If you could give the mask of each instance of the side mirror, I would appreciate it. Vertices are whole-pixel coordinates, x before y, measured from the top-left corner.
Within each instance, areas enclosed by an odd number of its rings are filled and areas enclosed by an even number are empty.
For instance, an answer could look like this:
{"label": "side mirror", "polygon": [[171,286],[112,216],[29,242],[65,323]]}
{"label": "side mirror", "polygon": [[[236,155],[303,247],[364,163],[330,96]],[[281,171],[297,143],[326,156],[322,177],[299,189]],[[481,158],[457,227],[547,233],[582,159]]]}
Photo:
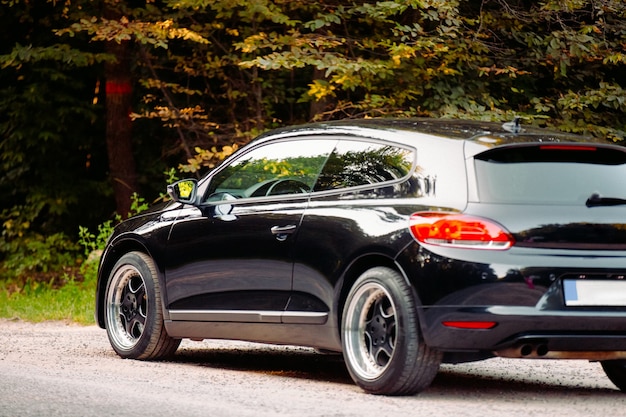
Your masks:
{"label": "side mirror", "polygon": [[167,193],[174,201],[187,204],[193,204],[196,202],[197,190],[197,180],[193,179],[184,179],[167,186]]}

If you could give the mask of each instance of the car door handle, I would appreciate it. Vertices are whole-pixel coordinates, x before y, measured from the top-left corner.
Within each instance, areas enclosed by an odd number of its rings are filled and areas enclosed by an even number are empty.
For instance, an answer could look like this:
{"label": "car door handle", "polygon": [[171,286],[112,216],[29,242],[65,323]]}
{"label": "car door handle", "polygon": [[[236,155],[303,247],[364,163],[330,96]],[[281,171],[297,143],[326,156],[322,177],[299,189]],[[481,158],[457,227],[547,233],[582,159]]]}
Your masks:
{"label": "car door handle", "polygon": [[276,236],[277,240],[282,241],[286,240],[289,234],[292,234],[297,229],[297,225],[289,225],[285,226],[274,226],[270,229],[272,234]]}

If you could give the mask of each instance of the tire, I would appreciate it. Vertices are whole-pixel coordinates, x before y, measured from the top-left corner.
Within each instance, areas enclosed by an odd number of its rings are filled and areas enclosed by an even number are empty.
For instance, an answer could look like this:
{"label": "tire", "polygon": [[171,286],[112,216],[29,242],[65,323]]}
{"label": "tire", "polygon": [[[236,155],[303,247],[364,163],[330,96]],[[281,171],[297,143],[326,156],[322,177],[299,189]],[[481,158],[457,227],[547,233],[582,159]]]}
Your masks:
{"label": "tire", "polygon": [[442,354],[424,344],[418,320],[415,299],[410,286],[398,272],[385,267],[376,267],[365,272],[357,280],[351,289],[345,302],[341,329],[344,360],[351,376],[355,383],[367,392],[382,395],[413,395],[425,389],[431,384],[437,373],[442,359]]}
{"label": "tire", "polygon": [[161,295],[155,265],[151,258],[142,252],[130,252],[121,257],[114,267],[108,279],[105,295],[105,325],[108,337],[112,347],[119,356],[123,358],[150,360],[162,359],[173,354],[180,344],[180,339],[174,339],[167,335],[164,324],[161,303]]}
{"label": "tire", "polygon": [[605,373],[612,383],[623,392],[626,392],[626,360],[611,360],[607,361],[601,361],[602,367]]}

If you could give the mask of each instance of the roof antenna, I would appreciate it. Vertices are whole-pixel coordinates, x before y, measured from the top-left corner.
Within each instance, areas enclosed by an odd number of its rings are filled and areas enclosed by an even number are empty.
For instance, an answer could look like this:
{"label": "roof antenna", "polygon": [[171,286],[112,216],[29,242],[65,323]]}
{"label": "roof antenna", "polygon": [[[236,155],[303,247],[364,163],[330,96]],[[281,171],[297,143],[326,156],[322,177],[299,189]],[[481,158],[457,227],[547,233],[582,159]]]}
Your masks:
{"label": "roof antenna", "polygon": [[521,132],[522,130],[520,122],[521,118],[520,116],[515,116],[513,121],[509,122],[503,123],[502,128],[507,131],[516,134]]}

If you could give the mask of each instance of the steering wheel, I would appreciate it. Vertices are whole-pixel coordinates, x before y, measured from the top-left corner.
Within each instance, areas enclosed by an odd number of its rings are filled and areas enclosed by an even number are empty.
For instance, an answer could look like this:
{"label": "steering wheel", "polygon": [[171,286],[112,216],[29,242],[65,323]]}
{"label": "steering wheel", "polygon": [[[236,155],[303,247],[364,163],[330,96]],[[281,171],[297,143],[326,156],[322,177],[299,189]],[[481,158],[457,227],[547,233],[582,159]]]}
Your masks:
{"label": "steering wheel", "polygon": [[289,194],[302,193],[306,193],[310,191],[310,187],[306,184],[304,182],[292,179],[280,179],[275,182],[271,185],[267,191],[266,196],[275,195]]}

